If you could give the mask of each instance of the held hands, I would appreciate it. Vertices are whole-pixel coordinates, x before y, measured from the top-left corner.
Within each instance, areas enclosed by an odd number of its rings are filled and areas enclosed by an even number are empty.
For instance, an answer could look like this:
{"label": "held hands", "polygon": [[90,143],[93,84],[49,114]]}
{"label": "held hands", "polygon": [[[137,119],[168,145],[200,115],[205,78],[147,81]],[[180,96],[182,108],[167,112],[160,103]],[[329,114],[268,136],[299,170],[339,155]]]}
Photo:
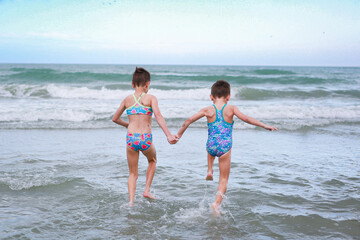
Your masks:
{"label": "held hands", "polygon": [[175,144],[179,141],[179,137],[176,135],[171,135],[167,137],[168,142],[171,144]]}

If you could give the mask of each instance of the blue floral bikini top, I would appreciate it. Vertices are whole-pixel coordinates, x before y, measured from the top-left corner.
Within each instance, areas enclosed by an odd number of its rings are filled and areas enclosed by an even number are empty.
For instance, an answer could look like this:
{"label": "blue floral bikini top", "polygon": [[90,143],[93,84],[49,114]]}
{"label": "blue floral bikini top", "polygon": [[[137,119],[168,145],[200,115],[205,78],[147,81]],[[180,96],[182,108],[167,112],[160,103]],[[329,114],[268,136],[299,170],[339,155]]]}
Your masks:
{"label": "blue floral bikini top", "polygon": [[127,115],[145,115],[152,116],[153,111],[151,107],[149,106],[145,106],[141,104],[139,102],[143,95],[146,95],[143,92],[137,100],[134,94],[133,95],[135,102],[134,104],[126,109]]}

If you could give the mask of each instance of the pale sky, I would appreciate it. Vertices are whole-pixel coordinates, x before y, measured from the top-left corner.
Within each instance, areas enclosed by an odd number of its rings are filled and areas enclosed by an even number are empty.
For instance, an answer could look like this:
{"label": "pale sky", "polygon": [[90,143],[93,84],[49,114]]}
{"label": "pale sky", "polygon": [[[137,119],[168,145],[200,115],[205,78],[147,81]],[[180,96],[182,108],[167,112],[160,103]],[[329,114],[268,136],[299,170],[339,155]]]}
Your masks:
{"label": "pale sky", "polygon": [[204,1],[186,0],[179,1],[153,0],[88,0],[84,1],[56,0],[0,0],[0,63],[78,63],[131,64],[178,64],[235,65],[346,66],[360,66],[360,0],[327,1],[257,0],[234,1],[226,0],[208,0]]}

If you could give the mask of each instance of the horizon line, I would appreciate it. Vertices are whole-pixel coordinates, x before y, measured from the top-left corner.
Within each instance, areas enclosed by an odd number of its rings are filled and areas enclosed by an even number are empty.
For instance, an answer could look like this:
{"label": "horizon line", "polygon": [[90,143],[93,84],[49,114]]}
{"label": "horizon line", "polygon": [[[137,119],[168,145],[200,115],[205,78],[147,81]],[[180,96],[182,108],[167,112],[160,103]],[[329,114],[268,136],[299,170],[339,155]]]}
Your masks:
{"label": "horizon line", "polygon": [[167,64],[163,64],[155,63],[157,64],[141,63],[57,63],[53,62],[49,63],[37,62],[30,63],[22,62],[0,62],[1,65],[10,64],[15,64],[42,65],[132,65],[137,66],[141,65],[156,66],[229,66],[250,67],[303,67],[333,67],[354,68],[359,68],[360,66],[360,65],[356,66],[357,65],[302,65],[281,65],[259,64],[248,64],[250,65],[242,64]]}

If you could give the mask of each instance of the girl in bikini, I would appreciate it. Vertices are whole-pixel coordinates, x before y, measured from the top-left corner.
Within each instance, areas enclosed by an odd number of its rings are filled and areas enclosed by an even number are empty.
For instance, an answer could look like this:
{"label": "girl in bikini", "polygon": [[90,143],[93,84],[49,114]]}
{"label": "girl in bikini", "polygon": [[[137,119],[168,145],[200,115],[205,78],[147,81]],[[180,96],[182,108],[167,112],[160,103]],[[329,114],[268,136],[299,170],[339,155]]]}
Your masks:
{"label": "girl in bikini", "polygon": [[[155,173],[156,163],[156,152],[154,144],[152,142],[151,126],[152,114],[154,114],[157,122],[164,132],[169,143],[173,144],[177,142],[177,137],[171,134],[167,126],[158,106],[158,102],[156,97],[147,93],[149,89],[150,81],[150,73],[142,68],[136,68],[135,72],[133,73],[132,86],[135,90],[134,94],[128,96],[124,99],[114,115],[112,121],[127,128],[127,135],[126,139],[127,147],[127,157],[129,169],[128,187],[129,197],[129,205],[132,206],[134,202],[136,186],[136,182],[138,177],[138,168],[139,150],[147,157],[148,165],[146,176],[146,184],[143,196],[147,198],[154,199],[154,197],[150,192],[150,187]],[[126,111],[128,116],[129,122],[124,121],[120,118],[124,111]]]}
{"label": "girl in bikini", "polygon": [[190,124],[205,116],[207,117],[208,127],[208,138],[206,146],[208,154],[207,153],[208,167],[206,180],[213,180],[213,165],[215,157],[219,157],[219,172],[220,170],[219,182],[215,202],[211,205],[215,214],[220,214],[219,209],[227,188],[227,184],[230,172],[232,139],[233,117],[234,115],[243,121],[250,124],[262,127],[265,129],[270,131],[277,130],[277,128],[267,125],[253,118],[247,116],[240,112],[236,106],[230,105],[226,105],[230,98],[230,84],[222,79],[213,84],[210,97],[213,102],[213,105],[204,108],[186,120],[179,130],[177,136],[179,139]]}

